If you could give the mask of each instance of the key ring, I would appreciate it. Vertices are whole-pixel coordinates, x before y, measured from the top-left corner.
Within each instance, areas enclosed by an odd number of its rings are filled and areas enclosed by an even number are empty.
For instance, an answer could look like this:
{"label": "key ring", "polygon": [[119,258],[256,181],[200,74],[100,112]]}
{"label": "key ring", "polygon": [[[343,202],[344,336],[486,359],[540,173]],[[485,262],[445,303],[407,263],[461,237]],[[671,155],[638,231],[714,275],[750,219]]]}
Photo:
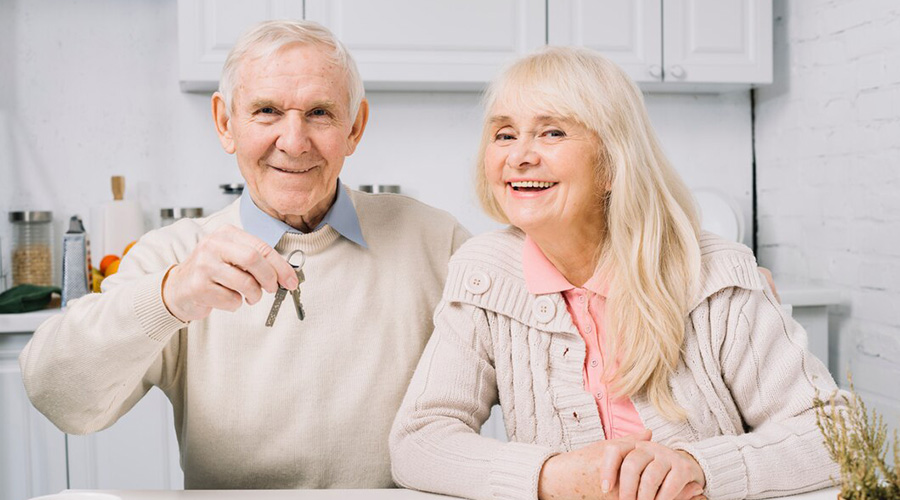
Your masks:
{"label": "key ring", "polygon": [[[306,258],[306,253],[299,249],[291,252],[286,259],[288,262],[295,270],[300,269],[304,266]],[[294,255],[299,253],[302,258],[298,266],[290,262]]]}

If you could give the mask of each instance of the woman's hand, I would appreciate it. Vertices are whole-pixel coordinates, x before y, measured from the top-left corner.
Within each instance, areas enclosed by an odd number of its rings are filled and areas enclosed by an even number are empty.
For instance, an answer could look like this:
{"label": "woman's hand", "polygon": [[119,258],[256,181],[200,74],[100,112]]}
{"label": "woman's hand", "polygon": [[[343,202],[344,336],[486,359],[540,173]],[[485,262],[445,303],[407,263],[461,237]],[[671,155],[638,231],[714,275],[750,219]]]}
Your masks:
{"label": "woman's hand", "polygon": [[618,500],[688,500],[701,495],[705,485],[705,476],[702,469],[694,458],[686,452],[674,450],[658,443],[640,440],[622,461],[619,476]]}
{"label": "woman's hand", "polygon": [[648,441],[651,435],[650,430],[644,432],[627,436],[623,438],[600,441],[580,449],[554,456],[547,460],[541,470],[538,487],[538,497],[542,500],[591,499],[614,498],[617,479],[623,459],[636,449],[636,444]]}

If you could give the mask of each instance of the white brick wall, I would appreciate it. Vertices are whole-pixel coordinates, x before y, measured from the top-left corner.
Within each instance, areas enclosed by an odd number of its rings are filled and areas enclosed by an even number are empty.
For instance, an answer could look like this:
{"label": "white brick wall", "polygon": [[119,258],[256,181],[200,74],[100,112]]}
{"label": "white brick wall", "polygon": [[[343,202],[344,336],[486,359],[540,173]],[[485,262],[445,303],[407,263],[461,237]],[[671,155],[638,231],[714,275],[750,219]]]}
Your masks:
{"label": "white brick wall", "polygon": [[893,425],[900,423],[900,304],[900,2],[889,0],[776,1],[775,6],[775,84],[756,90],[756,135],[759,257],[762,264],[771,267],[777,280],[814,282],[843,290],[845,303],[831,311],[831,370],[842,375],[852,369],[855,384],[866,400],[884,414]]}

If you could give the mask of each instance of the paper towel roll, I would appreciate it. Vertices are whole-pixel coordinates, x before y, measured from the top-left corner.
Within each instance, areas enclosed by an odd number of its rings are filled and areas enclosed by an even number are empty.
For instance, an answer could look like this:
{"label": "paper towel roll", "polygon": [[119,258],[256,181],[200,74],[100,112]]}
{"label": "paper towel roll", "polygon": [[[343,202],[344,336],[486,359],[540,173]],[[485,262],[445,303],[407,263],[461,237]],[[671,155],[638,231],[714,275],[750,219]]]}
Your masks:
{"label": "paper towel roll", "polygon": [[143,214],[140,204],[135,201],[127,200],[120,200],[93,207],[91,211],[91,232],[92,262],[95,267],[99,267],[99,263],[103,256],[111,254],[122,257],[122,252],[128,244],[138,239],[145,232],[143,218]]}

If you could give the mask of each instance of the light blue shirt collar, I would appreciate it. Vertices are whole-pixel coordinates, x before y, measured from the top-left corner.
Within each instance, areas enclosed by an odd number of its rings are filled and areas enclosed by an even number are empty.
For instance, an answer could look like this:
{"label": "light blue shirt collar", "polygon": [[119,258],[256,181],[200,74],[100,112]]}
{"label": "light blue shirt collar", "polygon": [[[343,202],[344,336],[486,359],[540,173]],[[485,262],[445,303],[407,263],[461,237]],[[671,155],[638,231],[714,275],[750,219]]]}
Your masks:
{"label": "light blue shirt collar", "polygon": [[[272,247],[276,246],[283,234],[287,232],[299,234],[303,232],[267,214],[256,205],[249,194],[249,190],[245,189],[240,200],[240,217],[242,225],[245,231],[259,238]],[[367,245],[363,237],[355,207],[339,179],[337,185],[337,194],[334,202],[323,219],[314,230],[318,230],[327,224],[347,239],[367,249]]]}

